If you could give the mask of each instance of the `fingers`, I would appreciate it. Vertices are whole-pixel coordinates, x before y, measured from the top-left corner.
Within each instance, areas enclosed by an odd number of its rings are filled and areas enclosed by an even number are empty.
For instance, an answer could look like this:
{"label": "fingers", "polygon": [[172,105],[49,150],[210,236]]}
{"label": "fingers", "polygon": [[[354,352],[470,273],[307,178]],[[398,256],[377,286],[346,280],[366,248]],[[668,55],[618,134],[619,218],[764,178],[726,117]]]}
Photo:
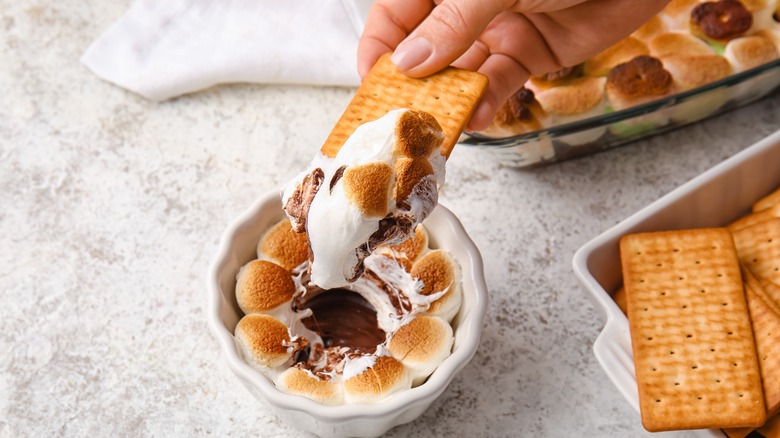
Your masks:
{"label": "fingers", "polygon": [[442,0],[419,25],[396,49],[391,59],[398,68],[408,75],[414,77],[421,77],[429,75],[448,66],[466,52],[495,16],[512,5],[515,1],[509,0]]}
{"label": "fingers", "polygon": [[[473,63],[479,62],[478,71],[486,75],[489,81],[487,90],[467,127],[470,132],[486,129],[502,104],[513,94],[520,89],[530,76],[557,70],[562,67],[549,50],[545,41],[524,15],[511,12],[504,12],[494,19],[480,37],[478,42],[457,61],[468,68],[473,68]],[[479,54],[487,51],[489,55],[483,56],[481,63]],[[487,49],[478,49],[479,45]]]}
{"label": "fingers", "polygon": [[430,0],[377,0],[370,10],[358,46],[357,58],[359,75],[363,78],[381,55],[393,50],[433,9],[434,3]]}
{"label": "fingers", "polygon": [[635,2],[620,0],[589,0],[581,4],[549,14],[524,14],[532,26],[538,30],[552,53],[562,64],[571,65],[581,62],[612,45],[629,34],[662,9],[669,0],[646,0]]}
{"label": "fingers", "polygon": [[530,75],[523,65],[511,57],[503,54],[491,54],[478,70],[488,77],[489,85],[467,126],[467,131],[478,131],[486,129],[503,103],[523,85]]}
{"label": "fingers", "polygon": [[516,12],[527,13],[532,13],[553,12],[568,8],[591,0],[557,0],[553,1],[547,0],[518,0],[511,9]]}

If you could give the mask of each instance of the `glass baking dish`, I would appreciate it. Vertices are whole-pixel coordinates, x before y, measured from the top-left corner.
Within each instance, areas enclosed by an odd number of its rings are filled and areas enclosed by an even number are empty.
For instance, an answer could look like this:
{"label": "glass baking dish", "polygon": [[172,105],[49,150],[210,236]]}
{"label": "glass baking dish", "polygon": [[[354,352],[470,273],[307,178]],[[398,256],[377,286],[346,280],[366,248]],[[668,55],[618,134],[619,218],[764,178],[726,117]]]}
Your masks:
{"label": "glass baking dish", "polygon": [[703,86],[633,107],[539,130],[514,136],[497,138],[476,133],[464,134],[460,140],[462,144],[486,149],[496,156],[499,161],[510,166],[524,168],[538,167],[624,145],[633,141],[672,130],[756,101],[780,89],[780,58],[766,64],[727,77]]}

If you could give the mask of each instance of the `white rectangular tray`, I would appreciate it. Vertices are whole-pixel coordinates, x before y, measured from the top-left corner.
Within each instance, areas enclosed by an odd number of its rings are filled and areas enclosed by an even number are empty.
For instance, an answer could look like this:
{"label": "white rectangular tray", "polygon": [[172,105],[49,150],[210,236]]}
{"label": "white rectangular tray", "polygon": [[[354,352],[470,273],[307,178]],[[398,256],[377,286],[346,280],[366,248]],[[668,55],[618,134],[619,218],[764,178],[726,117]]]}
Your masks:
{"label": "white rectangular tray", "polygon": [[[638,232],[724,226],[749,211],[753,202],[780,186],[780,130],[768,137],[731,157],[691,180],[644,208],[587,243],[576,252],[573,259],[573,270],[606,320],[605,326],[595,341],[593,349],[596,359],[619,391],[638,412],[639,406],[628,320],[610,296],[622,285],[619,251],[619,240],[622,235]],[[701,436],[724,437],[720,430],[703,430]]]}

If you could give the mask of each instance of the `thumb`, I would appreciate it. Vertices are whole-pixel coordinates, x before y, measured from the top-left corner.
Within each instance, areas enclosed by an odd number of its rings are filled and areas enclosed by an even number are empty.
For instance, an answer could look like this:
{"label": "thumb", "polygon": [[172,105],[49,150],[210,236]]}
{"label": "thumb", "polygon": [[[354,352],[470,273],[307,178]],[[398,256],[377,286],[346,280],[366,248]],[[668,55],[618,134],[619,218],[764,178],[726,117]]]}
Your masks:
{"label": "thumb", "polygon": [[509,0],[444,0],[425,18],[411,34],[400,43],[390,59],[398,68],[409,76],[420,77],[432,74],[448,66],[468,49],[496,15],[512,6],[516,2]]}

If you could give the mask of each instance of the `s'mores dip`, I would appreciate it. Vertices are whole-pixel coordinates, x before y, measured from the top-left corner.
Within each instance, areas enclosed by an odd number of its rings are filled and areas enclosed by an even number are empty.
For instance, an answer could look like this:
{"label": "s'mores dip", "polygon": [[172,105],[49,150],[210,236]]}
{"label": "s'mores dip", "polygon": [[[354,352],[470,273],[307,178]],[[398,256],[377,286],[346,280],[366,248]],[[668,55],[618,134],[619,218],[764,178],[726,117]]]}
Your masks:
{"label": "s'mores dip", "polygon": [[245,264],[236,275],[236,301],[243,314],[235,329],[235,341],[245,361],[284,391],[327,405],[380,402],[401,391],[421,385],[452,352],[454,333],[452,323],[462,306],[461,267],[449,253],[431,243],[423,222],[438,204],[438,189],[444,182],[445,162],[484,90],[486,79],[480,74],[451,68],[425,79],[410,79],[401,74],[384,56],[372,69],[326,142],[309,166],[282,188],[281,204],[287,216],[265,232],[257,245],[257,258]]}
{"label": "s'mores dip", "polygon": [[454,340],[452,322],[462,304],[461,267],[446,250],[431,248],[424,225],[417,226],[409,239],[398,245],[381,245],[364,259],[364,272],[354,281],[343,287],[324,289],[311,281],[305,233],[295,233],[289,220],[283,219],[264,234],[258,245],[258,258],[244,265],[237,275],[236,300],[243,314],[235,329],[235,341],[245,361],[272,381],[282,391],[303,396],[325,405],[380,402],[400,391],[422,384],[450,354]]}

